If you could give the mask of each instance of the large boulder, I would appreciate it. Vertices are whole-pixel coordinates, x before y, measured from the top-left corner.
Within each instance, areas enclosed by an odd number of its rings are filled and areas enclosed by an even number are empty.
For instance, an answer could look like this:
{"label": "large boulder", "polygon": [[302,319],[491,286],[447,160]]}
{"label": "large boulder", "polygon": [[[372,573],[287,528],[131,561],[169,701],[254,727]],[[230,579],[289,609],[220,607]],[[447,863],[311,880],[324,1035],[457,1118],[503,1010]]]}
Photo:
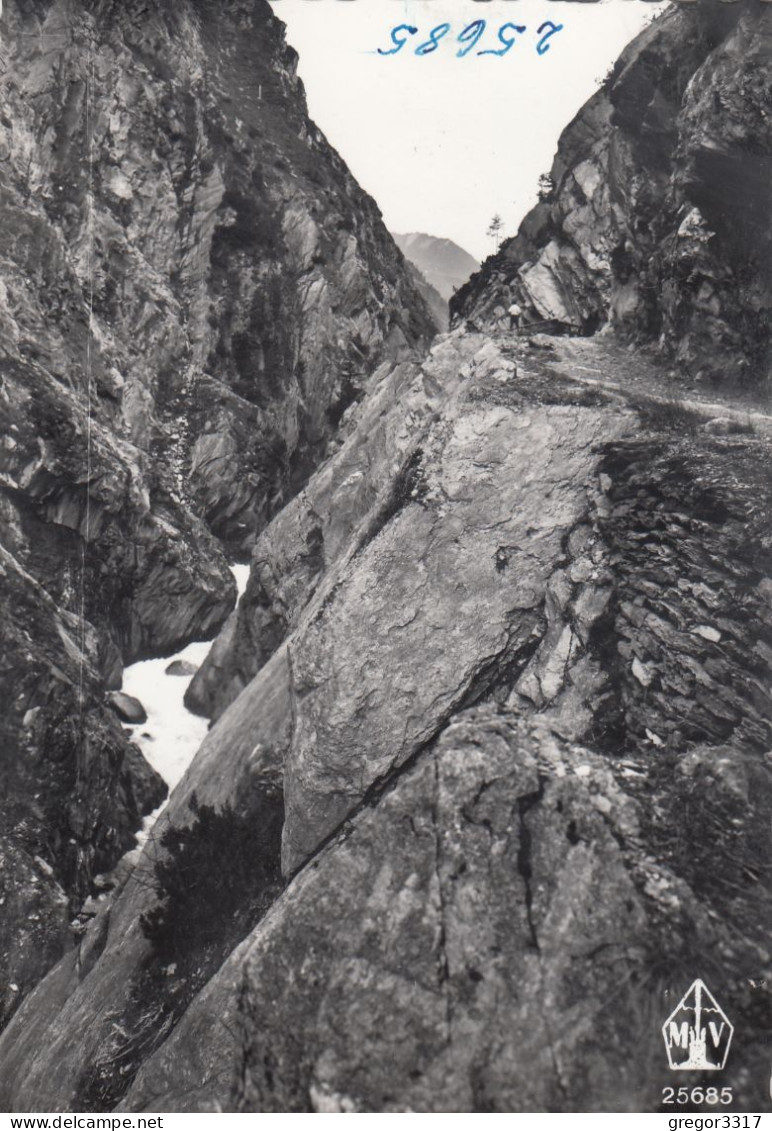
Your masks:
{"label": "large boulder", "polygon": [[185,660],[176,660],[169,664],[165,670],[165,674],[176,677],[189,677],[194,676],[198,669],[197,665]]}
{"label": "large boulder", "polygon": [[147,713],[139,700],[122,692],[111,692],[108,697],[108,702],[120,720],[131,725],[147,723]]}

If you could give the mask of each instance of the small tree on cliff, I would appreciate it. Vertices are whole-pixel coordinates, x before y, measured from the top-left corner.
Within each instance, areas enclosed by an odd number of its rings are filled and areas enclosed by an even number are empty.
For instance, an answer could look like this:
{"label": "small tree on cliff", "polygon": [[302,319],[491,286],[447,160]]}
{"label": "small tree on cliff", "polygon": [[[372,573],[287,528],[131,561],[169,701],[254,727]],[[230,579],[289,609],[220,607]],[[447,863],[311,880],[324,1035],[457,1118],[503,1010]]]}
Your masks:
{"label": "small tree on cliff", "polygon": [[538,186],[538,201],[544,203],[549,203],[553,199],[555,187],[553,179],[550,174],[543,174],[539,177]]}
{"label": "small tree on cliff", "polygon": [[497,253],[499,249],[501,234],[504,224],[503,220],[499,214],[495,214],[491,221],[486,234],[495,241],[495,252]]}

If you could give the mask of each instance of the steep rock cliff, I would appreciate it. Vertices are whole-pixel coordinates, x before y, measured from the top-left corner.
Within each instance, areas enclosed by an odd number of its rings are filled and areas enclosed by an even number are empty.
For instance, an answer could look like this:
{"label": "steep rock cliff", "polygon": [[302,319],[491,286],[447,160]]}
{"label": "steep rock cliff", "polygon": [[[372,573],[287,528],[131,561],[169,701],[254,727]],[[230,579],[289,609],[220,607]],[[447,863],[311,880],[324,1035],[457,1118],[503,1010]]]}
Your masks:
{"label": "steep rock cliff", "polygon": [[99,635],[86,621],[58,607],[46,590],[4,549],[0,548],[0,609],[3,637],[0,683],[4,706],[0,726],[3,754],[0,818],[0,960],[4,974],[0,997],[0,1017],[4,1022],[42,975],[73,943],[68,929],[75,909],[90,895],[92,879],[111,868],[119,856],[131,848],[142,816],[163,801],[167,787],[145,762],[137,748],[128,744],[114,714],[106,708],[99,670]]}
{"label": "steep rock cliff", "polygon": [[[621,767],[504,711],[482,706],[453,717],[437,742],[336,837],[301,874],[193,1004],[171,1037],[142,1069],[120,1110],[217,1110],[219,1105],[257,1112],[491,1112],[655,1109],[672,1076],[664,1060],[658,1013],[698,959],[722,1001],[750,1005],[746,977],[755,978],[765,931],[749,926],[754,914],[748,904],[741,937],[736,936],[731,917],[702,902],[678,874],[681,864],[662,863],[646,825],[647,799],[635,797]],[[717,788],[719,759],[703,755],[675,776],[681,798],[703,796]],[[741,1037],[743,1070],[721,1079],[754,1082],[748,1103],[763,1101],[764,1056],[747,1032]],[[754,787],[768,790],[770,769],[757,766],[724,787],[734,812],[746,804]],[[741,882],[740,869],[724,862],[722,883]],[[695,867],[711,864],[698,853]]]}
{"label": "steep rock cliff", "polygon": [[[302,485],[371,370],[428,342],[434,327],[379,214],[310,119],[283,27],[263,0],[145,4],[86,0],[9,0],[3,5],[0,65],[0,372],[2,541],[8,558],[2,657],[4,687],[22,670],[5,717],[3,873],[15,895],[6,904],[3,982],[15,986],[9,1010],[59,953],[66,924],[98,871],[110,868],[131,843],[130,835],[164,790],[104,707],[104,689],[120,687],[122,664],[214,635],[231,611],[236,597],[225,555],[244,552],[277,508]],[[40,916],[40,934],[57,942],[26,945],[30,929],[22,907],[39,883],[52,910]],[[27,885],[17,867],[20,859],[38,859]]]}
{"label": "steep rock cliff", "polygon": [[452,315],[481,325],[504,325],[506,308],[516,299],[528,320],[591,334],[607,323],[637,342],[655,342],[678,369],[727,383],[764,381],[769,357],[772,137],[768,107],[768,62],[770,55],[770,12],[757,0],[734,5],[709,1],[669,9],[627,48],[600,89],[562,134],[543,200],[525,217],[518,232],[452,300]]}
{"label": "steep rock cliff", "polygon": [[[339,449],[264,536],[266,575],[285,618],[262,643],[260,669],[215,723],[133,874],[72,955],[28,999],[0,1042],[2,1102],[13,1109],[174,1110],[446,1110],[633,1110],[656,1105],[668,1074],[659,1030],[672,1002],[702,970],[743,1034],[725,1079],[750,1111],[760,1102],[770,889],[760,861],[768,858],[772,659],[769,441],[752,435],[715,435],[711,408],[690,420],[559,376],[523,347],[457,332],[436,345],[424,367],[398,366],[350,416]],[[176,953],[152,924],[181,910],[173,863],[191,873],[174,846],[182,838],[202,864],[191,900],[212,902],[235,858],[241,824],[273,831],[250,858],[258,889],[245,889],[246,917],[209,920],[205,937],[190,909]],[[201,807],[220,813],[235,832],[223,840]],[[276,899],[280,847],[287,890]],[[388,1081],[378,1066],[394,1056]]]}
{"label": "steep rock cliff", "polygon": [[[242,549],[320,454],[340,415],[379,360],[426,340],[432,327],[374,204],[356,185],[343,163],[307,116],[304,95],[281,24],[261,0],[221,5],[198,2],[159,5],[150,13],[139,4],[81,3],[4,6],[6,190],[20,215],[7,234],[10,257],[29,280],[42,284],[35,303],[13,289],[5,305],[23,318],[14,340],[83,392],[83,368],[90,339],[93,396],[100,412],[138,446],[170,466],[178,489],[224,540]],[[91,338],[83,325],[84,307],[94,305]]]}

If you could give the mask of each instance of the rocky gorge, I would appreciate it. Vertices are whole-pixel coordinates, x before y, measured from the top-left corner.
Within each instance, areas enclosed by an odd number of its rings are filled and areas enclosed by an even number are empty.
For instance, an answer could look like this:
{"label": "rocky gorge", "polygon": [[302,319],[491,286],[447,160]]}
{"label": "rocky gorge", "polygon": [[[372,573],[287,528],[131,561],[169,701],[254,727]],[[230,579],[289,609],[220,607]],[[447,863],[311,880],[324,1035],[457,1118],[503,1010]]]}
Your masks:
{"label": "rocky gorge", "polygon": [[[761,184],[768,161],[768,7],[757,0],[672,8],[640,36],[560,140],[551,195],[453,300],[454,329],[432,342],[430,319],[374,208],[308,120],[279,24],[260,0],[221,6],[189,0],[140,25],[131,4],[11,2],[2,19],[19,33],[3,87],[14,157],[4,199],[20,218],[3,259],[9,329],[1,372],[9,419],[4,460],[5,679],[15,681],[4,735],[12,769],[3,819],[6,883],[3,952],[17,987],[0,1042],[0,1106],[9,1111],[389,1112],[658,1111],[671,1080],[661,1026],[697,977],[706,981],[735,1026],[731,1054],[721,1077],[735,1111],[761,1111],[768,1104],[772,901],[772,483],[763,366],[768,307]],[[218,633],[185,698],[213,724],[142,849],[119,868],[87,927],[67,945],[66,922],[98,872],[115,864],[165,790],[104,704],[124,664]],[[40,243],[18,236],[33,219],[58,254],[66,335],[18,259]],[[55,161],[74,161],[75,138],[100,146],[99,175],[125,195],[86,182],[68,212],[57,211]],[[122,279],[122,301],[91,311],[89,262]],[[141,169],[159,136],[171,139],[168,199]],[[59,127],[44,131],[29,91],[48,99],[68,82]],[[100,81],[118,103],[97,127],[83,91]],[[249,553],[250,579],[236,608],[228,558]],[[712,393],[685,401],[687,381],[702,369]],[[742,193],[720,180],[724,170],[747,171]],[[517,299],[525,323],[513,334],[505,310]],[[738,390],[754,395],[755,416],[736,409]],[[45,46],[63,26],[86,39]],[[705,1084],[698,1070],[679,1072],[678,1084]]]}
{"label": "rocky gorge", "polygon": [[3,642],[0,682],[3,688],[2,897],[0,1014],[5,1018],[70,942],[68,924],[93,884],[130,846],[143,814],[155,808],[166,787],[128,742],[103,693],[121,686],[122,666],[212,636],[236,603],[227,560],[246,554],[257,534],[319,461],[339,419],[378,363],[424,347],[434,328],[377,211],[308,117],[292,51],[267,4],[206,4],[10,3],[3,5],[0,116],[2,428]]}

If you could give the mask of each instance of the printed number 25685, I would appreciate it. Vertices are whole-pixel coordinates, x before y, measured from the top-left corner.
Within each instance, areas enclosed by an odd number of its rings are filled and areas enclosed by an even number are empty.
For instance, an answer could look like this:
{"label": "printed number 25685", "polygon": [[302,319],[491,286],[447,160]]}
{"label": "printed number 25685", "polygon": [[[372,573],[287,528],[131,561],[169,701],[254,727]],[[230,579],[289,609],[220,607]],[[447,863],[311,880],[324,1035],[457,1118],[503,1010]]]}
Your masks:
{"label": "printed number 25685", "polygon": [[663,1104],[684,1104],[688,1103],[697,1104],[725,1105],[732,1103],[733,1097],[732,1087],[726,1086],[720,1090],[715,1087],[702,1088],[698,1086],[690,1089],[683,1086],[677,1089],[670,1087],[663,1088]]}

